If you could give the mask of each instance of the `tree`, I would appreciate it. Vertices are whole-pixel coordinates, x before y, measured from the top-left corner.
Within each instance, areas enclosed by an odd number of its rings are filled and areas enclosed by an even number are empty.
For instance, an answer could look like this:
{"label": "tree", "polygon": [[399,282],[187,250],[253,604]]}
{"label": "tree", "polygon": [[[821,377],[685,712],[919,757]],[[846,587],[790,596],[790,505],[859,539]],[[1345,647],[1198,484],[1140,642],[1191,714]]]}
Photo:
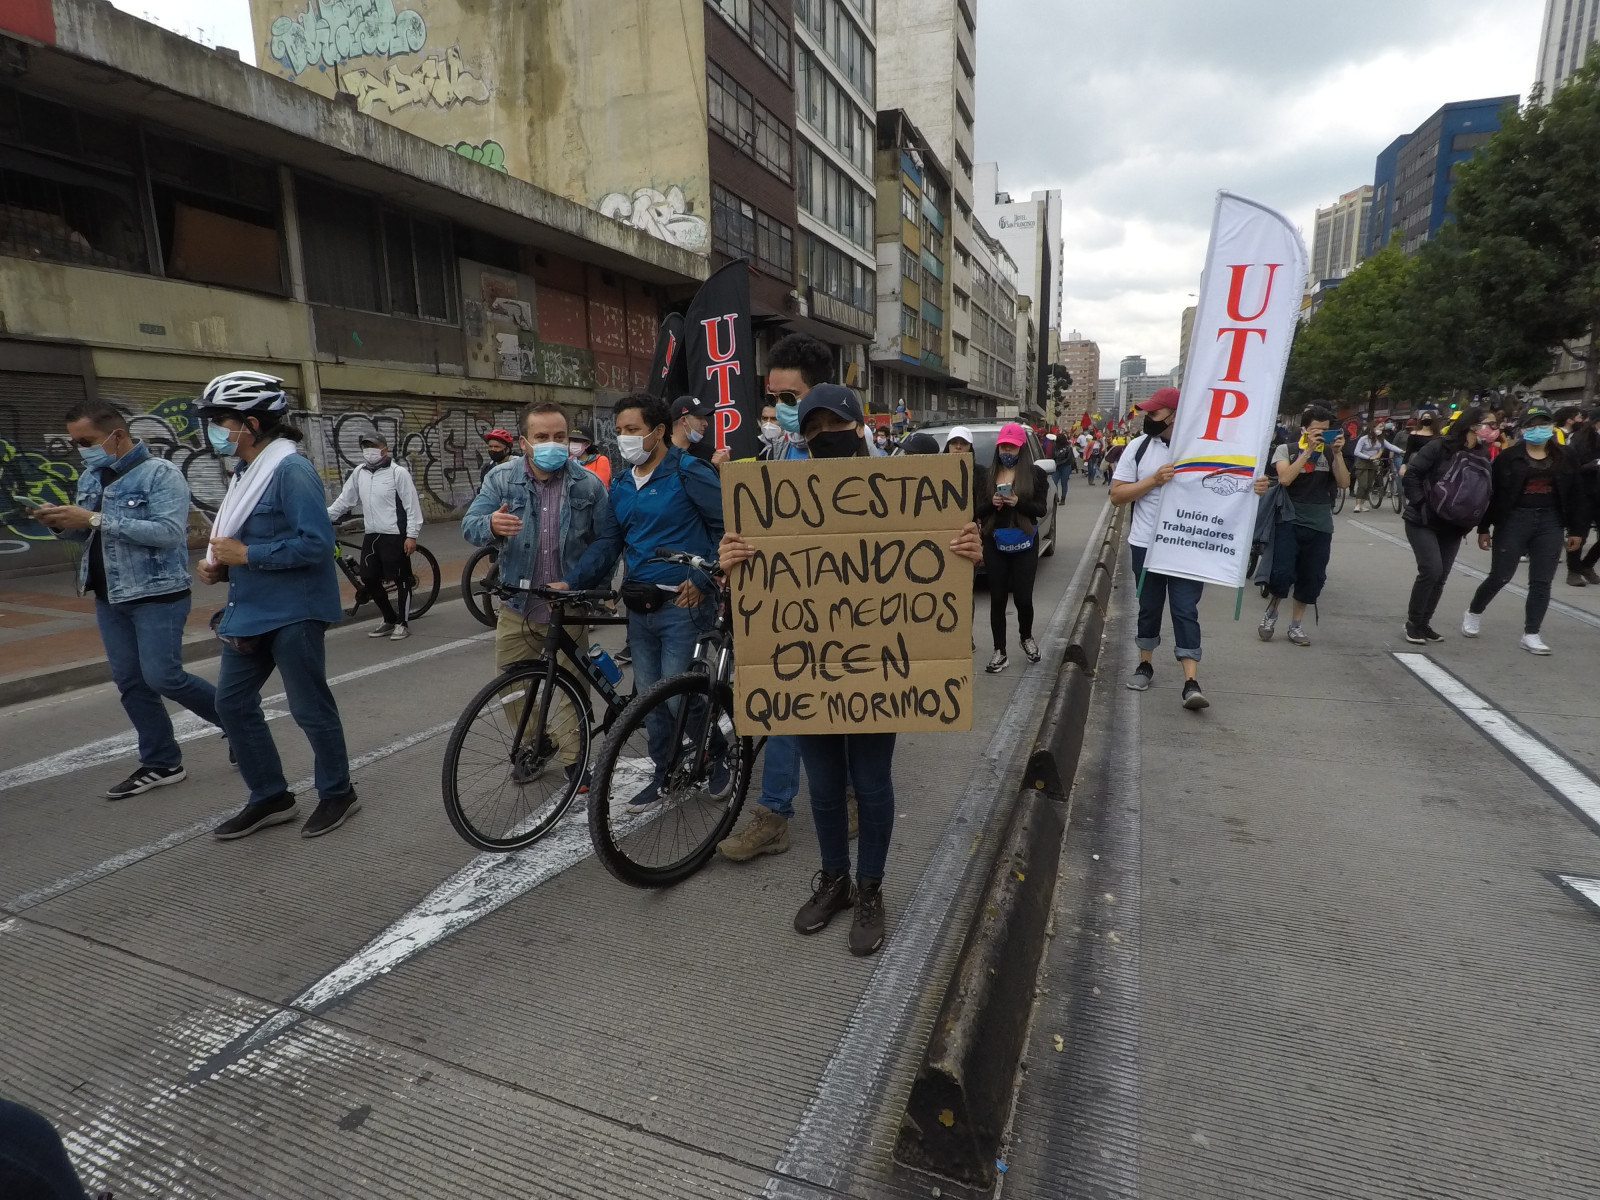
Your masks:
{"label": "tree", "polygon": [[1531,384],[1548,371],[1552,348],[1561,344],[1586,364],[1584,403],[1592,406],[1600,394],[1600,43],[1590,47],[1586,61],[1547,102],[1537,90],[1525,109],[1503,113],[1500,129],[1474,158],[1461,166],[1452,198],[1461,242],[1470,261],[1470,276],[1484,326],[1496,334],[1486,368]]}

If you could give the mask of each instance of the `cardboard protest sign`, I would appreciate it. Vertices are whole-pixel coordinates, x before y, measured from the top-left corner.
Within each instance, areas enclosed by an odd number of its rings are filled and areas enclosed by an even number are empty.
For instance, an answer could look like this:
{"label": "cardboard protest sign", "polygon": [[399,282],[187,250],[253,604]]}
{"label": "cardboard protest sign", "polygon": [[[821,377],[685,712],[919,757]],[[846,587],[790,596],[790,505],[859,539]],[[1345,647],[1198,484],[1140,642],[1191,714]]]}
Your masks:
{"label": "cardboard protest sign", "polygon": [[735,570],[732,580],[736,726],[743,735],[970,730],[972,697],[971,616],[972,565],[948,549],[955,536],[972,518],[974,480],[970,455],[941,455],[724,464],[721,473],[725,526],[755,546],[755,557]]}

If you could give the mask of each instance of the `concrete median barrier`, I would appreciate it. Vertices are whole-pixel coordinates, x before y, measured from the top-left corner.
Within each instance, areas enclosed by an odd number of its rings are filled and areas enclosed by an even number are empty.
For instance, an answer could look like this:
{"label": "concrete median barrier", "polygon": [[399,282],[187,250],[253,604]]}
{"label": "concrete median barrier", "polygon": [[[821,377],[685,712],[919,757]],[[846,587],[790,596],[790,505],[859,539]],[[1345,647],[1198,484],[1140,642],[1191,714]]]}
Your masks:
{"label": "concrete median barrier", "polygon": [[1027,1034],[1058,871],[1061,847],[1070,815],[1070,792],[1081,752],[1125,516],[1118,510],[1102,543],[1018,789],[1018,795],[911,1090],[893,1154],[902,1165],[980,1187],[993,1187],[997,1173],[997,1158],[1010,1114],[1019,1062]]}

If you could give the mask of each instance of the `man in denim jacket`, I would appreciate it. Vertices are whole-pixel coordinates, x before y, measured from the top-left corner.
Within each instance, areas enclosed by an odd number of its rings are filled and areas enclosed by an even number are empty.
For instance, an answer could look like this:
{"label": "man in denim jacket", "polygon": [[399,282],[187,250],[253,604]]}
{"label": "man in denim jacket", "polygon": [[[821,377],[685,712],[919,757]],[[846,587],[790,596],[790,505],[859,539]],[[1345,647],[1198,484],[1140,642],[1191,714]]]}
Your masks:
{"label": "man in denim jacket", "polygon": [[[539,403],[525,410],[517,456],[491,469],[462,521],[463,536],[475,545],[499,545],[499,577],[510,585],[582,590],[603,584],[611,575],[619,533],[605,487],[595,475],[570,457],[568,420],[564,409],[553,403]],[[517,592],[498,610],[495,641],[496,668],[543,655],[550,616],[547,604],[535,597]],[[580,791],[588,787],[586,764],[578,762],[579,743],[575,735],[576,713],[553,697],[548,729],[569,780],[578,780]],[[507,721],[514,723],[520,719],[520,701],[508,697]],[[512,784],[529,782],[520,763],[512,772]]]}
{"label": "man in denim jacket", "polygon": [[182,635],[192,605],[186,541],[190,491],[180,469],[131,436],[123,414],[108,403],[90,401],[67,412],[66,430],[83,459],[74,506],[45,505],[32,514],[61,537],[85,546],[78,568],[79,594],[93,593],[101,640],[124,708],[138,736],[139,768],[105,793],[112,800],[122,799],[185,779],[181,751],[162,697],[174,700],[209,723],[218,724],[214,685],[183,670]]}

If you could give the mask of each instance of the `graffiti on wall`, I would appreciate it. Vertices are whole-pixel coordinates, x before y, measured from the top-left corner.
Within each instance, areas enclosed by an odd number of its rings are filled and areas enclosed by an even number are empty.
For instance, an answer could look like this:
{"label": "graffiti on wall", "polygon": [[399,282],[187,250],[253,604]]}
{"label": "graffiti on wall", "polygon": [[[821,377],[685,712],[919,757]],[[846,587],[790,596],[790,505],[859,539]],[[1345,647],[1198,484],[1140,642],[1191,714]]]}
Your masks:
{"label": "graffiti on wall", "polygon": [[477,146],[463,140],[445,147],[466,158],[502,173],[507,173],[504,148],[497,141],[487,140]]}
{"label": "graffiti on wall", "polygon": [[52,543],[54,538],[50,530],[27,516],[27,510],[45,504],[71,504],[76,492],[77,466],[61,450],[30,451],[0,437],[0,556],[27,552],[39,543]]}
{"label": "graffiti on wall", "polygon": [[427,39],[427,24],[420,13],[412,9],[397,9],[393,0],[308,0],[305,12],[277,17],[270,26],[267,49],[293,78],[313,67],[334,72],[336,90],[354,96],[358,110],[370,115],[380,103],[392,114],[420,104],[446,110],[464,103],[484,104],[490,97],[488,85],[466,67],[459,44],[431,54],[409,67],[396,63],[371,66],[348,66],[357,58],[394,58],[422,53]]}
{"label": "graffiti on wall", "polygon": [[689,213],[685,194],[680,186],[672,185],[664,192],[651,187],[640,187],[630,194],[622,192],[609,193],[599,201],[598,209],[603,215],[622,222],[650,235],[693,252],[705,252],[709,247],[709,229],[705,218]]}

